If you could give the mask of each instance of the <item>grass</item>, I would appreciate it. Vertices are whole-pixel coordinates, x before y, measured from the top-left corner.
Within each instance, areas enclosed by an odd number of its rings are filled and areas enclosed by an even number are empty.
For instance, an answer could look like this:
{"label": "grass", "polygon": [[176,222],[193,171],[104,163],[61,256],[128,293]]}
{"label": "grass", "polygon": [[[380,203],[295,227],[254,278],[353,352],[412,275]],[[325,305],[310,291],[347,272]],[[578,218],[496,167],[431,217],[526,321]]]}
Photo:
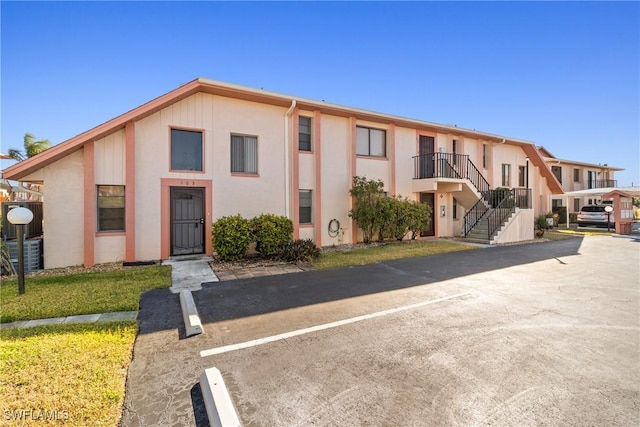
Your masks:
{"label": "grass", "polygon": [[415,257],[458,251],[476,249],[476,246],[451,241],[439,240],[417,240],[413,241],[392,242],[372,247],[366,247],[345,252],[323,252],[320,257],[311,264],[315,269],[325,269],[355,265],[361,265],[397,259]]}
{"label": "grass", "polygon": [[[89,425],[117,425],[124,397],[126,375],[137,330],[137,321],[122,322],[58,325],[0,330],[0,407],[3,411],[1,420],[12,425],[46,424]],[[22,421],[17,420],[22,415]]]}
{"label": "grass", "polygon": [[25,281],[26,294],[18,295],[17,279],[3,280],[0,289],[0,299],[1,307],[0,322],[8,322],[75,315],[138,310],[141,293],[151,289],[167,287],[171,285],[170,266],[155,266],[151,267],[138,267],[106,272],[92,272],[55,276],[27,277]]}

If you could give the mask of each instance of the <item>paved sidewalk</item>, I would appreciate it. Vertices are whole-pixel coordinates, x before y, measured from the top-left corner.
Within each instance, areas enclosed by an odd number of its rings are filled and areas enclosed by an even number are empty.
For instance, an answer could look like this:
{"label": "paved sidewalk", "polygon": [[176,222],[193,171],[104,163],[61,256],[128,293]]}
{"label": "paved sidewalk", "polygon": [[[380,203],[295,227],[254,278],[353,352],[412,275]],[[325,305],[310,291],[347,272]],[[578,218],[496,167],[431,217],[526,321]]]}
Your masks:
{"label": "paved sidewalk", "polygon": [[199,256],[197,257],[183,257],[169,259],[162,262],[162,265],[167,265],[171,266],[171,277],[172,285],[170,288],[171,293],[180,293],[181,290],[186,289],[193,291],[197,291],[202,289],[202,283],[219,282],[218,278],[210,266],[211,257]]}
{"label": "paved sidewalk", "polygon": [[10,323],[4,323],[0,324],[0,329],[17,328],[25,328],[44,325],[62,324],[81,323],[106,322],[126,320],[136,320],[138,312],[136,311],[126,311],[124,312],[116,312],[96,314],[79,315],[63,317],[39,319],[23,321],[18,321]]}
{"label": "paved sidewalk", "polygon": [[242,279],[246,279],[258,277],[269,276],[284,274],[301,272],[306,270],[294,264],[281,264],[283,265],[262,266],[250,267],[220,271],[215,273],[220,281],[224,281]]}

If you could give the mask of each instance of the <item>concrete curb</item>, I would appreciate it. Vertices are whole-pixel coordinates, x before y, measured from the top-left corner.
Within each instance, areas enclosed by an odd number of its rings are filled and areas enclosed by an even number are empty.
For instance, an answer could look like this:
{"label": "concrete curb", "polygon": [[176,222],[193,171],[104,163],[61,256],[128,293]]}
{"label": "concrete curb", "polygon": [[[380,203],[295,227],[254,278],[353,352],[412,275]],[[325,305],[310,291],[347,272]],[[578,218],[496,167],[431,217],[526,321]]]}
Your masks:
{"label": "concrete curb", "polygon": [[186,333],[186,336],[190,336],[200,334],[203,332],[201,323],[191,291],[186,289],[180,290],[180,301]]}
{"label": "concrete curb", "polygon": [[213,427],[239,427],[240,423],[236,412],[220,372],[216,367],[205,369],[200,378],[200,386],[210,425]]}

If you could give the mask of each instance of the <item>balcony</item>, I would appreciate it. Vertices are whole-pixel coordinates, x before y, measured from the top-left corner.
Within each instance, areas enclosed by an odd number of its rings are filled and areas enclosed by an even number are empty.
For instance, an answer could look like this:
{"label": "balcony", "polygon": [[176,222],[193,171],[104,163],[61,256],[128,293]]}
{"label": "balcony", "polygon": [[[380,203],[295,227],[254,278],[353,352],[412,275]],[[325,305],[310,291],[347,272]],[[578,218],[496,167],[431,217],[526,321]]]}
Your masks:
{"label": "balcony", "polygon": [[587,183],[587,189],[611,188],[617,187],[617,180],[605,179],[599,179],[595,180],[588,180]]}

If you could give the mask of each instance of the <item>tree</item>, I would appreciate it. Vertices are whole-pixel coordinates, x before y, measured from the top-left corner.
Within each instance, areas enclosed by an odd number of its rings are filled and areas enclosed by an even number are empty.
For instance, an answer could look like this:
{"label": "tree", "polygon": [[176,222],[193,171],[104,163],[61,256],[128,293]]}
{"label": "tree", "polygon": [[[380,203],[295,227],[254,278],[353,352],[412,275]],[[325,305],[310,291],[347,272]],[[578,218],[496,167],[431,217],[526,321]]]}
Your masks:
{"label": "tree", "polygon": [[51,144],[49,140],[45,139],[36,141],[34,135],[30,133],[25,133],[23,141],[24,152],[18,149],[12,148],[8,149],[8,156],[15,160],[19,162],[36,155],[50,148]]}
{"label": "tree", "polygon": [[349,191],[350,195],[354,198],[354,208],[349,211],[349,216],[358,222],[358,227],[363,230],[363,240],[365,244],[370,243],[379,226],[379,200],[384,197],[383,187],[384,185],[381,180],[369,180],[364,177],[354,176],[353,181],[353,187]]}

